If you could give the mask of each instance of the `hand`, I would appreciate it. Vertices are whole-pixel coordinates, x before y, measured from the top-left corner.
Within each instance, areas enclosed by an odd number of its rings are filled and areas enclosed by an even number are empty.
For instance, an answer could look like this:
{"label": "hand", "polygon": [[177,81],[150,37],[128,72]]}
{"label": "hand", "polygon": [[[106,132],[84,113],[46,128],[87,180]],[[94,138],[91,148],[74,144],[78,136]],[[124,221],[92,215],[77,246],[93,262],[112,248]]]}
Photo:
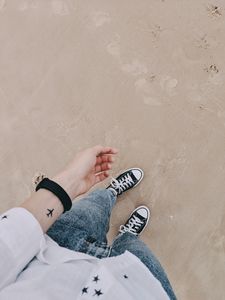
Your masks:
{"label": "hand", "polygon": [[118,150],[114,148],[110,147],[104,147],[99,145],[94,147],[84,150],[78,153],[71,162],[67,165],[65,169],[53,178],[52,179],[64,188],[71,198],[72,199],[82,194],[87,192],[91,187],[107,178],[109,175],[108,171],[111,170],[114,159],[113,155],[117,154]]}

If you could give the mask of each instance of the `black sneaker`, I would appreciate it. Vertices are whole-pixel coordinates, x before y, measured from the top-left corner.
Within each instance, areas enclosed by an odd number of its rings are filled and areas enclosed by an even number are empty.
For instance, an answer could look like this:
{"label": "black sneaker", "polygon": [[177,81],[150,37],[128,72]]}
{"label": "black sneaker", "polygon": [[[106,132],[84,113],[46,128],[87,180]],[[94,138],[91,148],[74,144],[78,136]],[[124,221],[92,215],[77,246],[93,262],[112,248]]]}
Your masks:
{"label": "black sneaker", "polygon": [[125,224],[126,225],[121,225],[119,231],[121,233],[129,232],[135,235],[140,235],[144,229],[147,225],[149,221],[150,217],[150,210],[145,206],[140,206],[134,210]]}
{"label": "black sneaker", "polygon": [[125,171],[116,178],[112,178],[110,185],[106,188],[111,190],[117,195],[119,195],[128,190],[138,185],[143,178],[144,174],[143,170],[142,170],[139,168],[132,168]]}

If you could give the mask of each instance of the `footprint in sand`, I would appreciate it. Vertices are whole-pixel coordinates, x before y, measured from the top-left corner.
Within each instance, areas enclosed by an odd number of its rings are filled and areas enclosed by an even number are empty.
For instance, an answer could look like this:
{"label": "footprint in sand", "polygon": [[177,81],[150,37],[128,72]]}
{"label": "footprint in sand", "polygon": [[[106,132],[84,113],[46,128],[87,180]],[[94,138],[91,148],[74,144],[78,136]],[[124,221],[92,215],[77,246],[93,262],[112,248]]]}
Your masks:
{"label": "footprint in sand", "polygon": [[120,36],[117,34],[115,38],[108,44],[106,48],[108,53],[113,56],[116,57],[120,57]]}
{"label": "footprint in sand", "polygon": [[219,85],[224,84],[224,78],[221,73],[219,69],[216,64],[212,64],[209,66],[204,68],[204,71],[209,75],[208,80],[212,83],[216,85]]}
{"label": "footprint in sand", "polygon": [[101,11],[96,11],[91,14],[92,19],[96,27],[100,27],[104,25],[106,23],[110,23],[111,21],[111,19],[109,13]]}
{"label": "footprint in sand", "polygon": [[123,64],[121,68],[122,70],[123,71],[130,74],[134,76],[143,75],[141,74],[146,74],[148,73],[148,69],[146,65],[138,60],[136,59],[134,59],[131,63],[127,64]]}
{"label": "footprint in sand", "polygon": [[197,40],[197,47],[201,48],[206,50],[207,49],[210,47],[210,44],[207,38],[207,35],[206,34],[204,35]]}
{"label": "footprint in sand", "polygon": [[6,6],[6,0],[0,0],[0,10],[3,10]]}
{"label": "footprint in sand", "polygon": [[209,67],[205,67],[204,69],[206,72],[207,73],[211,75],[212,76],[213,76],[218,73],[219,73],[219,69],[218,68],[215,64],[211,64]]}
{"label": "footprint in sand", "polygon": [[216,36],[208,36],[207,34],[203,34],[201,35],[196,37],[195,42],[197,48],[201,49],[206,50],[210,48],[214,48],[217,47],[218,43],[217,38],[216,40]]}
{"label": "footprint in sand", "polygon": [[152,35],[154,39],[155,42],[158,38],[159,40],[160,34],[161,36],[162,29],[160,25],[154,25],[153,29],[151,31]]}
{"label": "footprint in sand", "polygon": [[36,9],[38,6],[38,2],[35,0],[30,1],[26,0],[25,0],[21,2],[20,1],[18,9],[23,12],[28,10],[31,9]]}
{"label": "footprint in sand", "polygon": [[68,4],[65,1],[61,0],[52,0],[51,2],[52,10],[53,14],[57,15],[61,15],[61,16],[65,15],[69,15],[70,12]]}
{"label": "footprint in sand", "polygon": [[207,10],[210,16],[214,17],[218,17],[222,16],[222,10],[219,6],[215,5],[209,5],[208,7],[207,5]]}
{"label": "footprint in sand", "polygon": [[151,75],[149,80],[148,80],[145,78],[138,78],[140,79],[136,80],[135,85],[136,93],[141,95],[144,104],[152,106],[159,106],[163,104],[154,96],[154,92],[152,86],[150,82],[154,81],[156,76],[155,75]]}
{"label": "footprint in sand", "polygon": [[160,83],[161,88],[166,91],[169,95],[174,95],[175,93],[175,88],[177,87],[178,81],[176,78],[173,78],[169,76],[165,76],[161,78]]}

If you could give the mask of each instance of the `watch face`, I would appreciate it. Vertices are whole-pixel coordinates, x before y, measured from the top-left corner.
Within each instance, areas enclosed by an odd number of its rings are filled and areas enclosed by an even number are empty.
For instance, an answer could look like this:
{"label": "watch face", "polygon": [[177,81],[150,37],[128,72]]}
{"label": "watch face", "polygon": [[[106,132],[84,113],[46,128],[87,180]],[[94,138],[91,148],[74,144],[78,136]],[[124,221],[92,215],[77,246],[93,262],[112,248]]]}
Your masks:
{"label": "watch face", "polygon": [[35,188],[43,179],[47,177],[47,175],[42,172],[36,172],[32,179],[32,183]]}

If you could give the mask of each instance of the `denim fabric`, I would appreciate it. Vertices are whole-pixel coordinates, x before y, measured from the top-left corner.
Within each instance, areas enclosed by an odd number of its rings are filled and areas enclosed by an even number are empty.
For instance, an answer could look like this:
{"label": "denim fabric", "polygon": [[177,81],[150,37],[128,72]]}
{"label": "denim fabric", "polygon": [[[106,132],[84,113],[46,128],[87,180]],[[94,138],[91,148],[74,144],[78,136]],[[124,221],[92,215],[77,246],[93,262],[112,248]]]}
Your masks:
{"label": "denim fabric", "polygon": [[123,253],[127,250],[139,258],[151,272],[161,283],[164,289],[167,293],[171,300],[175,300],[176,298],[166,274],[159,262],[147,246],[136,236],[130,233],[119,234],[114,240],[111,246],[108,245],[106,235],[109,229],[109,225],[110,215],[117,198],[112,191],[104,189],[106,190],[97,190],[91,193],[84,198],[74,203],[71,210],[63,214],[51,227],[48,231],[47,234],[61,246],[65,247],[72,250],[85,253],[101,259],[102,258],[112,256],[117,256]]}

